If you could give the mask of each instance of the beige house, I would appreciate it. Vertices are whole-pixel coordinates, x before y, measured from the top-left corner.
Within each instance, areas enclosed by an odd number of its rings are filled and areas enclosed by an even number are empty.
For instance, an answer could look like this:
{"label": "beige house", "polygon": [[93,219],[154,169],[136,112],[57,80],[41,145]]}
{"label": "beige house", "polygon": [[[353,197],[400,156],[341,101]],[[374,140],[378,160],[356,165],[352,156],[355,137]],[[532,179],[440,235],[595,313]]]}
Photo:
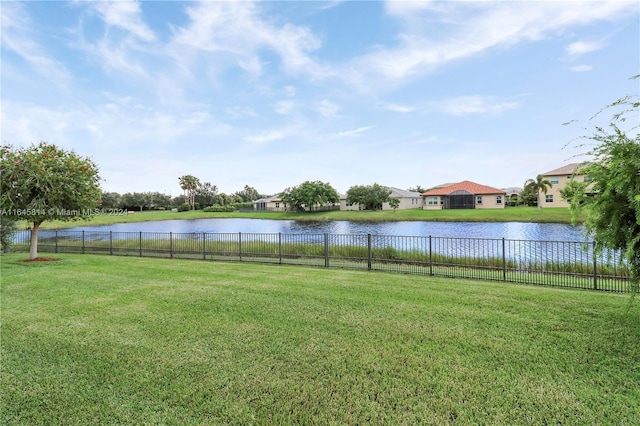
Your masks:
{"label": "beige house", "polygon": [[588,182],[588,177],[577,172],[585,164],[581,163],[571,163],[559,168],[547,172],[542,174],[543,178],[550,181],[552,185],[549,189],[548,187],[546,194],[541,192],[539,199],[540,199],[540,206],[544,208],[551,207],[569,207],[569,203],[563,199],[560,192],[567,184],[571,180],[576,180],[579,182],[585,182],[586,178]]}
{"label": "beige house", "polygon": [[446,209],[495,209],[504,208],[506,203],[506,192],[500,189],[495,188],[468,181],[461,181],[463,182],[443,185],[422,193],[424,200],[424,204],[423,209],[427,210]]}
{"label": "beige house", "polygon": [[[391,192],[390,197],[395,198],[399,200],[399,204],[397,208],[399,210],[418,208],[422,208],[424,200],[419,192],[408,191],[393,187],[387,187]],[[360,210],[360,204],[352,204],[348,203],[346,194],[340,194],[340,210]],[[382,210],[394,210],[388,203],[383,203]]]}
{"label": "beige house", "polygon": [[[283,202],[278,194],[273,196],[260,199],[253,202],[255,211],[283,212],[288,211],[295,211],[295,207],[288,206]],[[320,206],[313,206],[310,211],[319,211],[338,210],[340,205],[333,204],[328,204]]]}
{"label": "beige house", "polygon": [[254,206],[254,210],[258,211],[262,211],[285,212],[285,206],[278,194],[273,196],[264,198],[257,200],[253,202]]}

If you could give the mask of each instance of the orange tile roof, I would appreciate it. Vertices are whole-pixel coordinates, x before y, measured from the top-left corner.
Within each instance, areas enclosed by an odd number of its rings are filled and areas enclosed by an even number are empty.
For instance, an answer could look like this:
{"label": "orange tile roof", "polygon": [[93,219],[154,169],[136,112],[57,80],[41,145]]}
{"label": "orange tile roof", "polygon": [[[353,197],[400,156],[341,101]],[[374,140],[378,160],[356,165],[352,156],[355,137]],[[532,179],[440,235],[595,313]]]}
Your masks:
{"label": "orange tile roof", "polygon": [[507,194],[503,190],[479,184],[467,180],[461,182],[452,184],[441,188],[436,188],[426,192],[422,193],[422,196],[426,196],[449,195],[456,191],[465,191],[475,195],[498,194]]}

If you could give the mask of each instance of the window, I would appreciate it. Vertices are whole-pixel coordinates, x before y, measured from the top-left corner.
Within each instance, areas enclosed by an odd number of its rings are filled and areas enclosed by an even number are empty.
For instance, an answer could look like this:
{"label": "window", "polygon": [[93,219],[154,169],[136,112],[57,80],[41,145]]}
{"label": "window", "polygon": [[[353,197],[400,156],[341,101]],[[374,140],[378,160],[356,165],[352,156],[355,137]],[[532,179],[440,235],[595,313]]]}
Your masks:
{"label": "window", "polygon": [[280,203],[278,202],[276,202],[275,205],[276,208],[280,208]]}
{"label": "window", "polygon": [[587,183],[592,182],[592,177],[591,177],[587,175],[585,175],[584,178],[584,182]]}
{"label": "window", "polygon": [[428,205],[438,205],[438,197],[429,197],[428,200]]}
{"label": "window", "polygon": [[547,194],[545,197],[545,202],[548,203],[553,203],[553,195],[551,194]]}
{"label": "window", "polygon": [[500,195],[496,196],[496,204],[502,204],[502,197],[503,196]]}
{"label": "window", "polygon": [[482,204],[482,196],[477,196],[477,204]]}
{"label": "window", "polygon": [[550,183],[554,185],[557,185],[559,182],[559,177],[555,176],[553,176],[549,178]]}

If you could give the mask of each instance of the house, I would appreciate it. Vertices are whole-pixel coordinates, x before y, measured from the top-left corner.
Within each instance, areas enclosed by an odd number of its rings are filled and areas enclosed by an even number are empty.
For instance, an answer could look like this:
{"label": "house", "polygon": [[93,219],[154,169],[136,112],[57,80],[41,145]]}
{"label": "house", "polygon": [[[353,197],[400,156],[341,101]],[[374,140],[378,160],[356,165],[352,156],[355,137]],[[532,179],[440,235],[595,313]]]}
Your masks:
{"label": "house", "polygon": [[588,182],[588,177],[579,173],[579,169],[585,165],[584,163],[572,163],[542,174],[543,178],[550,181],[552,185],[545,193],[540,194],[540,207],[569,207],[569,202],[563,199],[560,191],[565,188],[568,182],[572,180],[576,180],[579,182]]}
{"label": "house", "polygon": [[503,190],[483,185],[466,180],[461,182],[439,186],[423,193],[424,203],[423,209],[427,210],[442,209],[491,209],[504,208],[506,203],[506,192]]}
{"label": "house", "polygon": [[[279,194],[277,194],[272,196],[260,199],[253,202],[255,212],[256,211],[282,212],[291,211],[296,211],[296,208],[291,206],[286,205],[282,200]],[[316,205],[312,206],[311,211],[321,211],[338,210],[339,206],[335,204],[327,204],[320,206]]]}
{"label": "house", "polygon": [[[395,198],[399,200],[398,210],[417,208],[422,208],[424,200],[419,192],[408,191],[393,187],[385,187],[391,191],[390,198]],[[348,203],[346,194],[340,194],[340,210],[360,210],[361,208],[359,204],[352,204]],[[387,202],[382,204],[382,210],[394,210]]]}
{"label": "house", "polygon": [[517,205],[518,200],[521,192],[522,192],[523,188],[519,187],[510,187],[506,188],[500,188],[506,192],[507,206],[512,205]]}
{"label": "house", "polygon": [[260,199],[253,202],[254,206],[254,210],[259,211],[265,211],[282,212],[286,211],[284,203],[281,200],[279,195],[272,196]]}

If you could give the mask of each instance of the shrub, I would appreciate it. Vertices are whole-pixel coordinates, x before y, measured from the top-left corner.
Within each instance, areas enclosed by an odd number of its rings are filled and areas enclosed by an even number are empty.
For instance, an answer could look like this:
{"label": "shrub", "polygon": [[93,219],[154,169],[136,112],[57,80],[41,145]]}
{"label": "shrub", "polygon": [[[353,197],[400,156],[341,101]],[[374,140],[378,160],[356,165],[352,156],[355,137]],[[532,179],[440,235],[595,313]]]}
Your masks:
{"label": "shrub", "polygon": [[232,212],[236,210],[233,206],[229,206],[213,205],[214,206],[210,206],[203,209],[204,212]]}
{"label": "shrub", "polygon": [[8,252],[10,248],[12,241],[12,237],[14,233],[17,229],[17,223],[15,220],[4,217],[0,217],[0,250],[4,253]]}
{"label": "shrub", "polygon": [[183,203],[178,207],[178,211],[180,212],[189,211],[191,210],[191,205],[187,203]]}

